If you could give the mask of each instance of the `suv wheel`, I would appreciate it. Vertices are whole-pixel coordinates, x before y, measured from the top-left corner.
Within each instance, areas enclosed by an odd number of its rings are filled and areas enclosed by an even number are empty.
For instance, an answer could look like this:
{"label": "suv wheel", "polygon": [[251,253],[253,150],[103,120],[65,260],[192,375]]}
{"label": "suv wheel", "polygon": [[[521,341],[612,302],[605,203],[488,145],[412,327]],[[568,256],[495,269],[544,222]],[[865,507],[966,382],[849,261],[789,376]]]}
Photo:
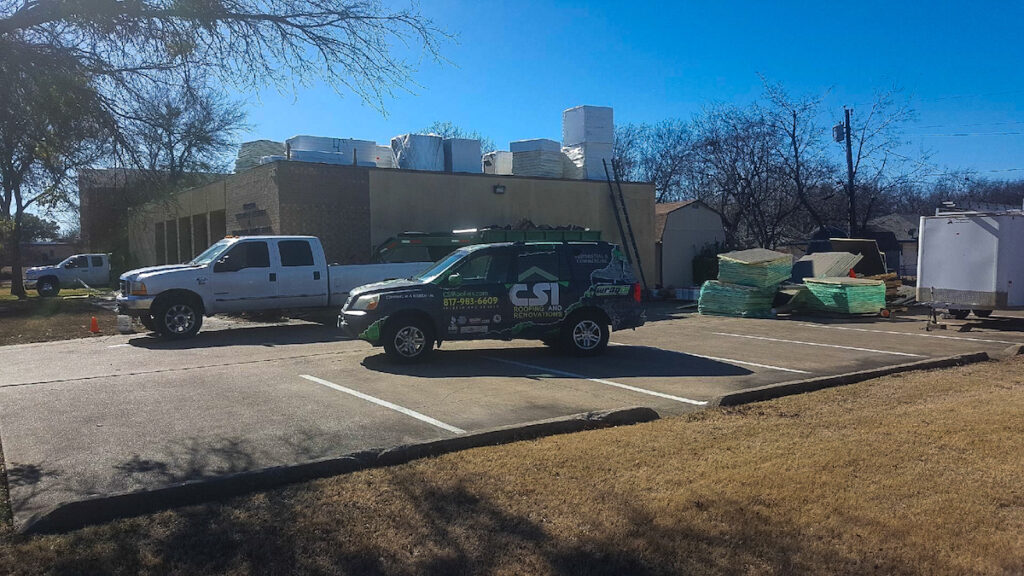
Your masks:
{"label": "suv wheel", "polygon": [[152,314],[144,313],[139,316],[140,323],[148,330],[151,331],[156,331],[156,324]]}
{"label": "suv wheel", "polygon": [[973,310],[974,315],[977,317],[982,318],[986,318],[990,317],[993,311],[991,310]]}
{"label": "suv wheel", "polygon": [[434,344],[434,336],[432,328],[422,318],[410,317],[389,320],[386,324],[383,345],[386,353],[389,358],[398,362],[409,363],[420,361],[432,351]]}
{"label": "suv wheel", "polygon": [[183,298],[173,298],[161,303],[155,310],[153,316],[156,331],[162,336],[173,339],[183,339],[195,336],[201,328],[203,320],[202,314],[193,301]]}
{"label": "suv wheel", "polygon": [[591,312],[584,312],[573,316],[567,321],[563,328],[562,337],[564,349],[577,356],[589,356],[603,353],[607,346],[609,338],[608,326],[598,314]]}
{"label": "suv wheel", "polygon": [[40,297],[56,297],[60,291],[60,283],[55,277],[45,277],[38,280],[36,290]]}

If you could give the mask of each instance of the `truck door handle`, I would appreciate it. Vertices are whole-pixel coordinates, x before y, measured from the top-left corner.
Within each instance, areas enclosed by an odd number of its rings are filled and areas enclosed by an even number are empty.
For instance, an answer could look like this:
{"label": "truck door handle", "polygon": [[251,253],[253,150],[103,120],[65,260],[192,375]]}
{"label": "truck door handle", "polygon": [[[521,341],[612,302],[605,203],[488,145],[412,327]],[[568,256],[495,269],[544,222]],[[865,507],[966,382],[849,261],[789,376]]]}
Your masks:
{"label": "truck door handle", "polygon": [[276,273],[270,273],[269,276],[269,280],[272,282],[276,281],[277,277],[276,278]]}
{"label": "truck door handle", "polygon": [[320,273],[320,271],[314,271],[313,274],[313,279],[315,280],[319,280],[321,276]]}

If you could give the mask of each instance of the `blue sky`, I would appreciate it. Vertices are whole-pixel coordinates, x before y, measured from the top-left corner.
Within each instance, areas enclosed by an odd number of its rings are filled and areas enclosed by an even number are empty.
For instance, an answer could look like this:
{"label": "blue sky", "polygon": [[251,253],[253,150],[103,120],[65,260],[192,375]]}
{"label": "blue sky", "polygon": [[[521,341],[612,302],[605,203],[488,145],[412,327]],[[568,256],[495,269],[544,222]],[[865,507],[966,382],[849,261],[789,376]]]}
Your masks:
{"label": "blue sky", "polygon": [[348,93],[341,97],[328,87],[318,86],[283,96],[272,90],[248,98],[252,129],[243,139],[284,139],[297,134],[370,139],[386,144],[395,134],[418,130],[440,119],[491,137],[501,149],[511,140],[542,137],[560,140],[561,110],[579,104],[614,106],[617,124],[689,117],[711,102],[748,104],[761,94],[760,73],[796,94],[824,94],[829,116],[839,120],[844,103],[862,111],[877,90],[898,84],[919,117],[907,130],[908,152],[927,149],[940,169],[969,168],[991,178],[1024,178],[1024,41],[1020,27],[1024,19],[1024,3],[1014,2],[632,2],[577,2],[429,0],[421,2],[421,11],[458,38],[442,48],[450,64],[421,63],[416,79],[420,85],[385,102],[387,117]]}

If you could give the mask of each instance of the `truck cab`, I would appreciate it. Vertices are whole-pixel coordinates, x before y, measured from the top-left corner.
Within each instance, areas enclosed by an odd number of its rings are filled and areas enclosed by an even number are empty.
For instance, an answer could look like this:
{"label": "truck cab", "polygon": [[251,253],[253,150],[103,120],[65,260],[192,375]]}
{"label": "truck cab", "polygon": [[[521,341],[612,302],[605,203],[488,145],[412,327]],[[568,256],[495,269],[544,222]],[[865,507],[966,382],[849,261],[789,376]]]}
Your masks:
{"label": "truck cab", "polygon": [[35,289],[41,297],[50,297],[58,295],[62,288],[78,287],[107,286],[110,282],[110,263],[108,254],[75,254],[55,265],[26,268],[24,275],[26,289]]}
{"label": "truck cab", "polygon": [[416,277],[367,285],[352,291],[341,313],[339,324],[348,334],[384,348],[389,358],[401,362],[418,361],[444,340],[499,339],[537,339],[576,355],[586,356],[602,353],[607,345],[610,330],[640,327],[646,319],[639,298],[641,293],[631,268],[618,247],[606,242],[517,242],[474,245],[460,248]]}

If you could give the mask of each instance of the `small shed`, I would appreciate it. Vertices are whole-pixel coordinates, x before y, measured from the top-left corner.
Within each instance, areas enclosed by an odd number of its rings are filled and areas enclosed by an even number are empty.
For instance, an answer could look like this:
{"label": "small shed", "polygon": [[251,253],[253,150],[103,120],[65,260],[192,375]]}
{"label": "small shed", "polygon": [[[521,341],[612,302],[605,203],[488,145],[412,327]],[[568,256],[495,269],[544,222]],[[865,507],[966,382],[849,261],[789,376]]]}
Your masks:
{"label": "small shed", "polygon": [[918,239],[920,218],[917,214],[889,214],[868,220],[867,232],[877,235],[885,235],[889,242],[885,243],[879,237],[879,247],[885,252],[887,267],[901,276],[916,276],[917,272]]}
{"label": "small shed", "polygon": [[694,285],[693,268],[693,260],[706,246],[725,242],[725,233],[720,215],[700,200],[689,200],[678,202],[655,204],[656,277],[658,284],[663,287],[687,287]]}

